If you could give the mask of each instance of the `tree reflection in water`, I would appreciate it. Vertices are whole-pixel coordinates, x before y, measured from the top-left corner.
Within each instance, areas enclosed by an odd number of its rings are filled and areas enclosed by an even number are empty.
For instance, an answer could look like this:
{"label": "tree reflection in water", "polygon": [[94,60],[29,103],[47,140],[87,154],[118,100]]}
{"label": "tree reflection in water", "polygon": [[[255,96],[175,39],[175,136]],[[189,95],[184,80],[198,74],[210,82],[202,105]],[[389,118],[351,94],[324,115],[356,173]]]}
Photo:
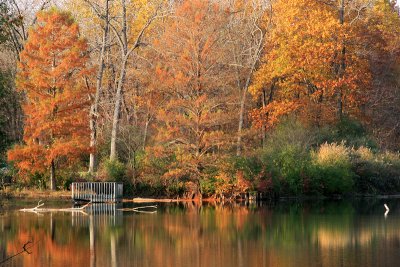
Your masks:
{"label": "tree reflection in water", "polygon": [[380,200],[365,200],[350,203],[345,201],[310,203],[283,202],[273,206],[246,206],[237,204],[228,206],[207,204],[203,205],[193,203],[161,205],[156,214],[123,213],[112,207],[106,212],[92,210],[89,215],[56,213],[39,215],[8,211],[0,217],[0,255],[3,259],[20,251],[23,244],[28,240],[33,240],[32,254],[19,256],[11,260],[9,266],[194,266],[337,266],[341,264],[355,266],[385,266],[395,265],[400,258],[398,252],[400,241],[400,226],[399,208],[400,200],[391,200],[391,213],[385,220],[383,206]]}

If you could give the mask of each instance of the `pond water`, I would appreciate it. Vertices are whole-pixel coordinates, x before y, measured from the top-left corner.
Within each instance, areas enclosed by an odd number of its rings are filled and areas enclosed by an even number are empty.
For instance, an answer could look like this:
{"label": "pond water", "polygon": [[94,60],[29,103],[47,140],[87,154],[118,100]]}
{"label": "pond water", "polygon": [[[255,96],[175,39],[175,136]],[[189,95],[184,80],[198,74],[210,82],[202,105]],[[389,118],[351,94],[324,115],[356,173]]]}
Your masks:
{"label": "pond water", "polygon": [[[0,262],[6,260],[1,266],[130,266],[169,267],[262,266],[398,266],[400,259],[400,199],[364,199],[355,201],[313,201],[299,202],[286,200],[273,204],[198,205],[193,203],[177,204],[158,204],[157,212],[153,214],[131,212],[118,210],[119,206],[106,205],[94,207],[85,214],[64,212],[38,214],[18,211],[19,207],[34,207],[35,203],[9,203],[0,208]],[[384,202],[392,209],[388,215],[384,217]],[[70,204],[46,203],[46,207],[67,206]],[[23,251],[23,246],[29,241],[33,242],[26,245],[27,251],[7,260],[11,256]],[[124,204],[124,208],[135,206],[142,206],[147,204]]]}

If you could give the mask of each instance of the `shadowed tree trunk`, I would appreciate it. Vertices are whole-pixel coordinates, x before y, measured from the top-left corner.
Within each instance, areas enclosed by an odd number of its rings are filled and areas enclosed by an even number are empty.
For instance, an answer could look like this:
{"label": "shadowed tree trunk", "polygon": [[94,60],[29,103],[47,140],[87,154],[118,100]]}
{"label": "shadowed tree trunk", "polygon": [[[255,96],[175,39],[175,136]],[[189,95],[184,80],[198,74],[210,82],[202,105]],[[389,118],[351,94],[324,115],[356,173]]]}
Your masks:
{"label": "shadowed tree trunk", "polygon": [[55,168],[55,164],[54,160],[51,161],[50,172],[50,189],[54,191],[55,189],[56,191],[56,183]]}

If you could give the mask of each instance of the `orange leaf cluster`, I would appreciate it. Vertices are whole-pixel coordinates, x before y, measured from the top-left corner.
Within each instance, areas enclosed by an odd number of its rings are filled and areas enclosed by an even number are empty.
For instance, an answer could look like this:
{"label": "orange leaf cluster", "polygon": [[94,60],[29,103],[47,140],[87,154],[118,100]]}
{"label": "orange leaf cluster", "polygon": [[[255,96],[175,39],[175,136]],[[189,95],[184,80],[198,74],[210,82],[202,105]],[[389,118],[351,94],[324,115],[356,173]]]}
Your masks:
{"label": "orange leaf cluster", "polygon": [[292,101],[273,101],[265,107],[262,107],[258,109],[254,109],[254,110],[250,112],[250,117],[252,118],[254,126],[257,128],[265,127],[267,129],[271,128],[277,124],[284,115],[287,115],[299,108],[300,104],[296,102]]}

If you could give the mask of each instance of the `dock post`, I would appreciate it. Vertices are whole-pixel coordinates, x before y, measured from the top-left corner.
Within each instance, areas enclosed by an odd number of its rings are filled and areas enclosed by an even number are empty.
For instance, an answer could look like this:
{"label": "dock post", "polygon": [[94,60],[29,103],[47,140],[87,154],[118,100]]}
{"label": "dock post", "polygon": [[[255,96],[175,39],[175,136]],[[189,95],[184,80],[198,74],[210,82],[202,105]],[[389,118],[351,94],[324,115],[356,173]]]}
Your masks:
{"label": "dock post", "polygon": [[114,195],[114,197],[113,201],[115,201],[117,196],[116,195],[116,184],[114,181],[113,185],[114,189],[114,193],[113,191]]}

